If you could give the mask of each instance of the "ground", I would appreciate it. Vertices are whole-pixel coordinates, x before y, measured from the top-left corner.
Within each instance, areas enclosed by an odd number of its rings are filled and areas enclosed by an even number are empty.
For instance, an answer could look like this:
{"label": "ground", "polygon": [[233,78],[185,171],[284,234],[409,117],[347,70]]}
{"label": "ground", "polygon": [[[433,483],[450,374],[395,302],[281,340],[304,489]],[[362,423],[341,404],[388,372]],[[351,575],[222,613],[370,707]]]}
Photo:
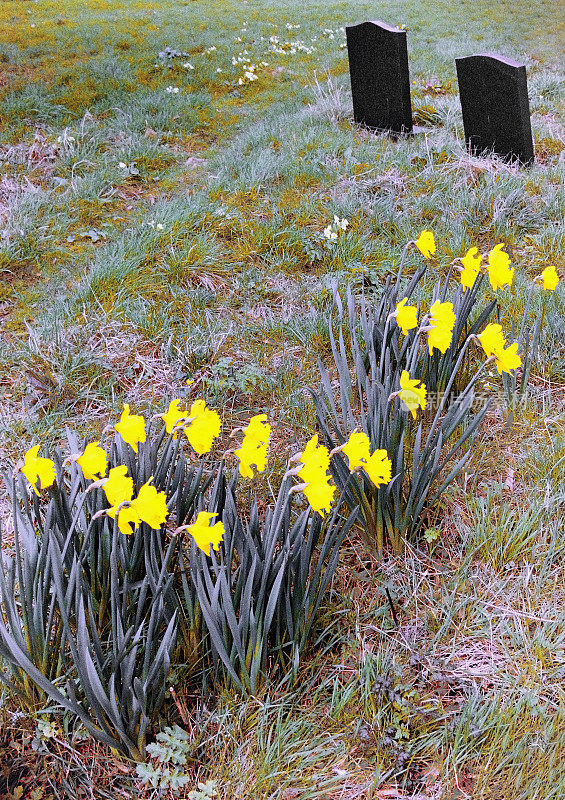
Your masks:
{"label": "ground", "polygon": [[[332,2],[137,2],[3,1],[0,6],[0,459],[5,472],[33,442],[49,448],[70,429],[96,436],[126,401],[140,413],[162,413],[171,398],[204,396],[231,425],[268,412],[274,430],[271,474],[276,475],[316,427],[307,387],[318,382],[317,359],[330,353],[327,314],[335,284],[375,293],[396,269],[402,248],[425,228],[434,231],[441,266],[475,245],[484,250],[504,241],[516,270],[515,284],[499,307],[505,329],[519,324],[531,279],[551,264],[563,275],[564,122],[559,20],[554,2]],[[216,780],[220,798],[472,797],[493,800],[560,798],[565,794],[563,765],[563,569],[565,322],[562,285],[546,299],[544,326],[526,400],[511,411],[500,400],[484,425],[470,467],[452,484],[437,510],[439,539],[417,543],[378,564],[355,539],[346,542],[327,607],[332,635],[310,653],[300,685],[291,690],[269,686],[261,697],[244,701],[226,690],[216,705],[179,692],[177,722],[190,731],[193,780]],[[527,64],[536,161],[524,169],[465,152],[454,58],[476,52],[497,52]],[[132,766],[97,747],[74,742],[68,768],[65,746],[45,736],[37,753],[29,748],[37,727],[34,717],[20,718],[6,698],[0,752],[7,797],[65,797],[94,781],[97,797],[142,796]],[[408,30],[413,117],[425,132],[409,139],[395,139],[353,126],[343,26],[376,17]],[[336,215],[350,224],[330,246],[322,233]],[[9,537],[10,507],[1,499],[0,518]],[[421,256],[411,249],[406,266],[414,270]],[[384,588],[395,603],[396,624]]]}

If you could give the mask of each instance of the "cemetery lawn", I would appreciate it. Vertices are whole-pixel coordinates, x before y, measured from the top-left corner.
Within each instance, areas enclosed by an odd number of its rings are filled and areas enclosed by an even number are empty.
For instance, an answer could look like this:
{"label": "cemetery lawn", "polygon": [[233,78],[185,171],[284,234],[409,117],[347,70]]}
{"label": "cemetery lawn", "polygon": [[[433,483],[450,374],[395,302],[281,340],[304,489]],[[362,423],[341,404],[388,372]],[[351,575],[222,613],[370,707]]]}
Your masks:
{"label": "cemetery lawn", "polygon": [[[336,285],[375,293],[396,269],[403,246],[425,229],[434,231],[440,268],[475,244],[482,253],[503,241],[517,273],[502,310],[505,330],[520,321],[530,280],[551,264],[564,276],[565,107],[557,4],[549,0],[495,4],[484,0],[375,2],[141,2],[137,0],[0,2],[0,462],[4,472],[35,442],[50,446],[63,438],[65,425],[92,439],[119,416],[123,401],[145,416],[165,411],[172,397],[205,398],[231,426],[266,412],[274,429],[270,474],[281,475],[290,452],[299,451],[316,426],[307,388],[318,383],[317,359],[329,353],[327,313]],[[332,634],[310,652],[297,687],[268,685],[260,697],[246,701],[226,690],[215,705],[176,685],[178,701],[168,707],[162,725],[177,723],[189,731],[193,747],[187,769],[194,780],[177,795],[185,798],[200,780],[216,780],[219,798],[484,798],[488,800],[556,800],[565,796],[564,645],[565,315],[563,283],[548,296],[544,327],[526,401],[509,413],[503,400],[495,403],[470,464],[430,521],[430,541],[377,564],[354,538],[346,543],[326,610]],[[18,702],[5,693],[0,711],[0,796],[64,798],[92,785],[92,797],[157,797],[138,783],[134,766],[91,742],[45,737],[32,748],[38,717],[17,715]],[[472,158],[465,152],[454,57],[492,51],[526,63],[536,158],[532,168],[518,169],[495,158]],[[407,28],[414,121],[425,133],[396,141],[353,126],[343,26],[371,18]],[[322,235],[335,215],[350,224],[332,245]],[[9,539],[11,512],[2,494],[0,519]],[[416,250],[408,252],[408,270],[422,263]],[[393,621],[385,587],[393,599],[399,626]]]}

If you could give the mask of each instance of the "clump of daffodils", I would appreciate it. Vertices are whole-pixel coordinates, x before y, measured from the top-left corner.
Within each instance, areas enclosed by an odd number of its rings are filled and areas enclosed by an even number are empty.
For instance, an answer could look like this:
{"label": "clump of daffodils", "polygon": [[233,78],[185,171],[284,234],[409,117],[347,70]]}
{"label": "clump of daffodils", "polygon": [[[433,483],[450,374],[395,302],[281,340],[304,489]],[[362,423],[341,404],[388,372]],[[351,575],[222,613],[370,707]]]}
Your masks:
{"label": "clump of daffodils", "polygon": [[336,490],[329,472],[331,458],[341,451],[347,456],[350,473],[364,472],[376,487],[390,483],[392,476],[392,464],[386,450],[378,449],[371,453],[369,437],[364,433],[354,430],[346,443],[329,451],[327,447],[319,444],[317,433],[308,441],[303,451],[294,455],[289,463],[298,462],[298,466],[291,468],[287,474],[298,477],[302,481],[292,488],[291,492],[303,492],[312,509],[323,517],[331,510]]}
{"label": "clump of daffodils", "polygon": [[257,80],[259,76],[255,73],[257,68],[253,63],[243,64],[243,75],[238,78],[238,85],[242,85],[246,83],[251,83]]}
{"label": "clump of daffodils", "polygon": [[[62,465],[76,463],[81,470],[85,481],[91,481],[88,491],[101,486],[108,505],[98,513],[114,519],[120,532],[128,536],[143,523],[157,531],[168,521],[167,494],[153,486],[153,477],[146,481],[136,494],[133,479],[124,463],[109,468],[108,451],[97,440],[87,444],[82,453],[72,454]],[[302,451],[291,457],[290,463],[297,462],[286,474],[298,477],[299,482],[291,491],[302,491],[314,511],[324,517],[331,511],[336,490],[330,470],[331,459],[340,452],[345,456],[351,473],[362,472],[377,487],[391,483],[391,460],[386,450],[378,449],[371,453],[370,443],[366,433],[354,430],[345,443],[331,451],[318,441],[318,435],[312,436]],[[426,311],[408,303],[408,297],[402,297],[386,320],[386,326],[397,325],[404,337],[410,337],[413,350],[419,346],[419,337],[426,333],[429,356],[434,356],[436,350],[443,354],[452,346],[456,319],[453,302],[436,299]],[[208,407],[204,399],[196,399],[188,408],[175,398],[160,418],[171,441],[182,434],[195,455],[201,457],[210,453],[222,430],[222,423],[218,412]],[[265,470],[272,431],[266,414],[251,416],[247,426],[232,430],[231,437],[242,434],[239,446],[223,453],[235,455],[241,478],[251,479]],[[483,257],[474,246],[458,262],[463,293],[473,288],[481,269],[486,269],[493,291],[512,286],[514,271],[502,244],[498,244]],[[510,374],[522,365],[518,342],[509,343],[500,324],[490,323],[468,339],[478,342],[488,362],[493,362],[499,375]],[[427,387],[415,366],[402,370],[387,403],[399,400],[404,414],[409,413],[415,421],[428,405]],[[18,466],[36,495],[54,486],[60,479],[54,461],[39,455],[40,445],[31,446]],[[146,422],[142,415],[133,413],[126,402],[113,429],[140,459],[147,440]],[[209,555],[211,547],[217,550],[223,530],[222,522],[209,523],[217,514],[202,511],[193,524],[185,527],[200,549]],[[555,265],[549,265],[534,279],[530,295],[536,285],[541,284],[545,291],[554,291],[560,281]],[[414,244],[427,260],[435,256],[436,246],[432,231],[423,231]],[[349,222],[336,216],[323,232],[326,240],[333,243],[347,229]],[[411,357],[411,365],[417,365],[416,359]]]}
{"label": "clump of daffodils", "polygon": [[[259,77],[257,70],[261,67],[263,68],[269,66],[268,62],[264,61],[258,62],[257,64],[252,63],[250,55],[247,50],[243,50],[236,56],[232,57],[232,65],[243,70],[243,74],[240,75],[237,80],[237,85],[241,86],[255,82]],[[221,72],[221,69],[216,70]]]}
{"label": "clump of daffodils", "polygon": [[268,38],[267,51],[281,55],[295,54],[301,52],[307,54],[311,54],[315,51],[315,47],[306,45],[305,42],[299,39],[288,41],[281,41],[277,35],[273,35]]}
{"label": "clump of daffodils", "polygon": [[327,246],[331,246],[335,242],[336,242],[340,233],[346,231],[349,225],[348,219],[341,219],[336,215],[334,215],[333,222],[327,225],[323,232],[323,237]]}
{"label": "clump of daffodils", "polygon": [[[81,469],[84,479],[91,482],[86,491],[102,487],[108,506],[94,516],[106,515],[115,520],[119,531],[125,535],[130,535],[142,522],[157,531],[166,523],[168,515],[166,492],[157,490],[151,477],[134,494],[134,483],[126,464],[119,464],[109,469],[109,460],[107,452],[97,440],[87,444],[82,453],[72,454],[64,463],[76,463]],[[193,451],[199,456],[209,453],[221,431],[221,419],[215,410],[208,408],[204,400],[195,400],[187,411],[180,408],[180,400],[172,400],[168,409],[161,417],[165,425],[165,432],[175,439],[179,431],[183,432]],[[39,456],[39,444],[27,450],[20,468],[37,495],[55,485],[57,478],[55,463],[51,459]],[[140,458],[140,449],[147,441],[146,421],[142,415],[132,413],[129,404],[125,403],[120,418],[112,428],[126,445]],[[198,532],[198,546],[202,547],[202,525],[197,521],[194,530]],[[216,542],[219,527],[212,527],[211,542]]]}
{"label": "clump of daffodils", "polygon": [[[464,293],[473,287],[482,269],[487,273],[492,290],[496,291],[512,286],[515,268],[510,266],[510,257],[504,248],[504,243],[498,243],[488,253],[480,254],[477,247],[471,247],[464,256],[455,259],[454,263],[460,273],[460,281]],[[518,352],[519,342],[514,342],[508,346],[500,325],[490,323],[476,338],[482,346],[487,358],[495,360],[497,370],[499,374],[510,373],[521,366],[522,362]],[[456,319],[451,301],[442,302],[438,300],[431,307],[427,316],[423,321],[426,325],[421,329],[428,332],[428,344],[430,356],[437,349],[444,354],[451,345]],[[406,305],[407,297],[399,302],[393,315],[405,335],[417,326],[416,307]],[[554,291],[559,283],[559,277],[555,266],[551,265],[545,268],[535,279],[531,287],[540,282],[544,290]],[[436,245],[433,232],[424,230],[414,244],[426,259],[430,259],[436,254]]]}

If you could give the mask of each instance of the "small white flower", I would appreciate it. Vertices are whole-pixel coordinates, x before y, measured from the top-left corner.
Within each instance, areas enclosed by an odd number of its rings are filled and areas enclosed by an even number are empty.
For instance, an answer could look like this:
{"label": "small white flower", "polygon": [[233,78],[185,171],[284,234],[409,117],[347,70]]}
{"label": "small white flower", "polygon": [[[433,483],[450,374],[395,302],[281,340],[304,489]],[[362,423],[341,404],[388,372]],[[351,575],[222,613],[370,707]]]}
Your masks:
{"label": "small white flower", "polygon": [[118,167],[121,169],[127,169],[127,164],[123,162],[119,162]]}
{"label": "small white flower", "polygon": [[165,89],[166,93],[173,94],[178,94],[180,90],[179,87],[176,87],[170,86]]}
{"label": "small white flower", "polygon": [[222,68],[218,67],[217,69],[216,67],[216,73],[220,73],[223,72]]}
{"label": "small white flower", "polygon": [[190,70],[194,70],[194,66],[193,64],[189,62],[186,62],[182,64],[183,68]]}
{"label": "small white flower", "polygon": [[156,228],[156,229],[160,231],[164,230],[164,225],[161,223],[157,223]]}

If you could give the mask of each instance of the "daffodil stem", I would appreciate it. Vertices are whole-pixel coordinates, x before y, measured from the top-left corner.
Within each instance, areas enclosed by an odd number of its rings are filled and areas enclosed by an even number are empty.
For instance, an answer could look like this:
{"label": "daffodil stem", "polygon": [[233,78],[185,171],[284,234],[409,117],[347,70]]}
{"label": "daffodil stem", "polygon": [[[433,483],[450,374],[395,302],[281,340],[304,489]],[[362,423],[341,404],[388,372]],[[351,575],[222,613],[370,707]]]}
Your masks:
{"label": "daffodil stem", "polygon": [[399,287],[402,276],[406,258],[408,250],[410,246],[413,242],[409,241],[403,249],[401,256],[395,287],[395,300]]}
{"label": "daffodil stem", "polygon": [[535,284],[532,280],[529,291],[527,299],[522,318],[518,339],[518,343],[519,347],[521,346],[525,329],[526,321],[533,294]]}

